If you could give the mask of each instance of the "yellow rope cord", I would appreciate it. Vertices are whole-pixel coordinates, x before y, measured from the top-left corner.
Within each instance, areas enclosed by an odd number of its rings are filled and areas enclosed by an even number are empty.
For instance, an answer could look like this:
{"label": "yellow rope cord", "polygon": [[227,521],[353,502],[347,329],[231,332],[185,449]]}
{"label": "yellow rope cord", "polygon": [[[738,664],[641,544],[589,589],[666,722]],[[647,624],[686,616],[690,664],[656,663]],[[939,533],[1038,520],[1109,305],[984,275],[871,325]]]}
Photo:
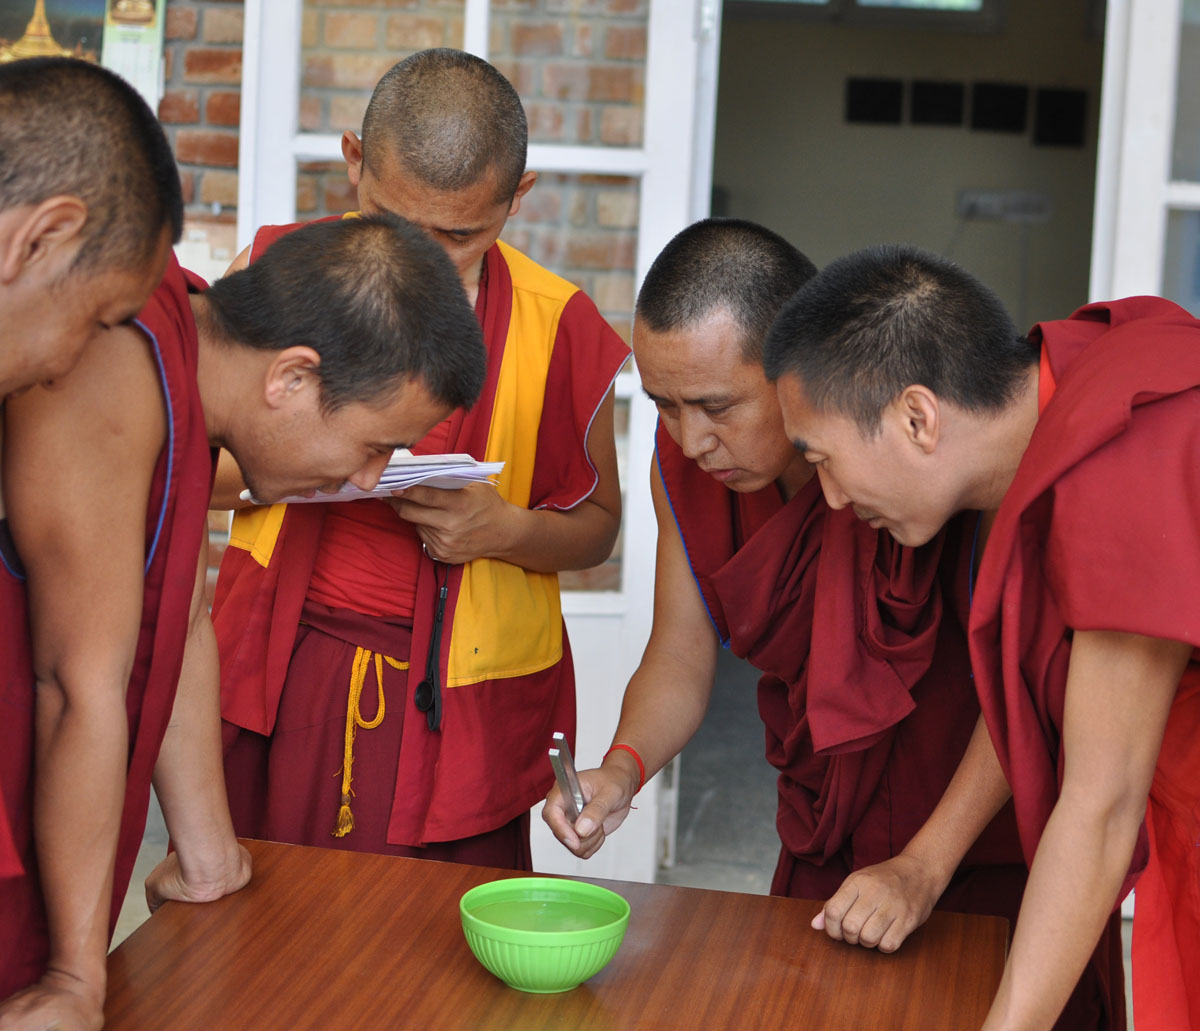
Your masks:
{"label": "yellow rope cord", "polygon": [[[355,827],[350,801],[354,793],[351,787],[353,760],[353,750],[357,729],[374,729],[382,723],[385,715],[385,701],[383,681],[383,662],[397,670],[407,670],[410,664],[358,647],[351,668],[344,743],[341,794],[341,804],[333,836],[344,837]],[[372,657],[375,665],[378,704],[376,716],[369,722],[363,719],[360,707],[361,696]]]}

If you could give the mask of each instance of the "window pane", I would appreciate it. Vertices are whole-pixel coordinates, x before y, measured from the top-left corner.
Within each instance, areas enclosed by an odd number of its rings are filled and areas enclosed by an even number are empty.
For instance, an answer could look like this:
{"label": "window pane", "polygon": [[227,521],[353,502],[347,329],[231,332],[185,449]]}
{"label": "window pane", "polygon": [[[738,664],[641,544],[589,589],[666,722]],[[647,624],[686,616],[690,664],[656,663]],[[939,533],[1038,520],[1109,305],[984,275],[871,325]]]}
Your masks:
{"label": "window pane", "polygon": [[1163,295],[1188,309],[1193,315],[1200,316],[1200,211],[1170,211],[1168,217],[1167,234],[1164,252]]}
{"label": "window pane", "polygon": [[1200,93],[1200,0],[1185,0],[1181,29],[1176,111],[1172,156],[1172,179],[1188,181],[1200,181],[1200,104],[1193,102]]}
{"label": "window pane", "polygon": [[514,84],[526,108],[532,142],[636,147],[642,144],[647,30],[649,0],[491,0],[489,58]]}

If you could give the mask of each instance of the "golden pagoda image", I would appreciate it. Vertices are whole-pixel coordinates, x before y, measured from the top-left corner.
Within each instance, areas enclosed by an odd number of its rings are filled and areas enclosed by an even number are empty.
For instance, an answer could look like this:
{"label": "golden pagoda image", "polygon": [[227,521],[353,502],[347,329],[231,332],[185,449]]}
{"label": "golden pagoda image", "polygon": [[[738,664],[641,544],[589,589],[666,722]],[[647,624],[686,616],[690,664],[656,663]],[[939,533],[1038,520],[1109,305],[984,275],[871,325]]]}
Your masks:
{"label": "golden pagoda image", "polygon": [[156,14],[155,3],[151,0],[112,0],[109,9],[109,15],[112,21],[119,23],[144,25],[153,23]]}
{"label": "golden pagoda image", "polygon": [[73,52],[60,46],[53,37],[45,12],[44,0],[36,0],[33,13],[23,36],[10,46],[0,49],[0,63],[31,57],[62,56],[76,56]]}

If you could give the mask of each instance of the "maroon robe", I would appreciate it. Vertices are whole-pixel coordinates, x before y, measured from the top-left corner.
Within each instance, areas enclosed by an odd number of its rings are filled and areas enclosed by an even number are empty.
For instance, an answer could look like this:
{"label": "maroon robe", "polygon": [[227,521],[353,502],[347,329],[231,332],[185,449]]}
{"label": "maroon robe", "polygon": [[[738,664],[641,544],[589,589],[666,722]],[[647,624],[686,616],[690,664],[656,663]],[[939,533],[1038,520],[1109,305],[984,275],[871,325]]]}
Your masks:
{"label": "maroon robe", "polygon": [[[1024,854],[1030,863],[1061,786],[1063,755],[1060,745],[1072,630],[1112,630],[1200,644],[1200,323],[1176,305],[1156,298],[1137,297],[1084,307],[1067,320],[1040,324],[1033,331],[1058,387],[1041,416],[997,516],[980,571],[971,618],[970,643],[980,701],[1002,766],[1011,784]],[[1172,711],[1151,799],[1152,813],[1158,800],[1181,820],[1177,827],[1155,821],[1156,832],[1173,835],[1178,848],[1164,842],[1177,864],[1166,872],[1181,911],[1157,929],[1165,939],[1148,969],[1140,969],[1138,940],[1144,900],[1139,895],[1135,925],[1135,1024],[1139,1030],[1200,1025],[1200,998],[1194,977],[1200,964],[1200,849],[1200,777],[1170,777],[1189,761],[1196,768],[1197,698],[1194,663]],[[1120,947],[1113,920],[1090,965],[1110,983],[1116,1020]],[[1125,895],[1149,859],[1148,839],[1143,829],[1121,895]],[[1148,999],[1139,985],[1143,975],[1151,976]],[[1171,779],[1178,792],[1173,800],[1163,797]]]}
{"label": "maroon robe", "polygon": [[[957,767],[978,717],[959,606],[965,606],[976,517],[963,517],[923,549],[902,548],[846,511],[834,512],[825,505],[815,476],[785,505],[775,485],[749,495],[729,491],[686,459],[660,424],[657,443],[659,467],[697,584],[721,642],[762,671],[758,692],[760,713],[766,726],[767,759],[780,771],[777,825],[783,845],[773,893],[827,899],[852,870],[886,860],[900,852],[931,813]],[[964,864],[940,906],[1015,917],[1024,878],[1010,816],[994,822]]]}
{"label": "maroon robe", "polygon": [[[109,928],[111,935],[123,902],[144,831],[152,773],[172,709],[189,622],[190,607],[212,482],[214,456],[209,446],[196,378],[198,341],[188,296],[190,288],[203,289],[203,282],[182,270],[172,256],[162,282],[135,321],[148,338],[157,361],[168,417],[168,438],[154,469],[146,521],[146,559],[142,620],[126,698],[129,727],[129,752],[125,797],[118,842]],[[3,646],[0,652],[0,786],[3,806],[12,829],[25,874],[0,880],[0,999],[37,980],[44,971],[49,945],[45,911],[38,876],[33,829],[34,725],[35,702],[26,595],[18,557],[9,547],[0,576]]]}

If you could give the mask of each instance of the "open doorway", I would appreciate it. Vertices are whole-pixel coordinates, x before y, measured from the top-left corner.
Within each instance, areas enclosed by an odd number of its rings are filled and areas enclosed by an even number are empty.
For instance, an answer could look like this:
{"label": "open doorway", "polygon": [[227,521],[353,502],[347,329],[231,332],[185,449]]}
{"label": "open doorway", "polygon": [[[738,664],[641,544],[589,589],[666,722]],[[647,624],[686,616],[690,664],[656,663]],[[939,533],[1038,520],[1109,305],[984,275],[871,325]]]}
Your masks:
{"label": "open doorway", "polygon": [[[1015,0],[988,6],[989,19],[891,9],[854,17],[850,0],[825,4],[726,0],[721,32],[713,174],[713,213],[756,220],[780,233],[820,265],[874,242],[908,242],[952,257],[997,290],[1022,329],[1040,318],[1062,318],[1088,300],[1103,51],[1103,5],[1092,0]],[[659,874],[663,881],[737,890],[766,890],[777,852],[773,779],[763,760],[763,731],[755,709],[754,672],[724,652],[709,716],[679,761],[674,867]]]}

